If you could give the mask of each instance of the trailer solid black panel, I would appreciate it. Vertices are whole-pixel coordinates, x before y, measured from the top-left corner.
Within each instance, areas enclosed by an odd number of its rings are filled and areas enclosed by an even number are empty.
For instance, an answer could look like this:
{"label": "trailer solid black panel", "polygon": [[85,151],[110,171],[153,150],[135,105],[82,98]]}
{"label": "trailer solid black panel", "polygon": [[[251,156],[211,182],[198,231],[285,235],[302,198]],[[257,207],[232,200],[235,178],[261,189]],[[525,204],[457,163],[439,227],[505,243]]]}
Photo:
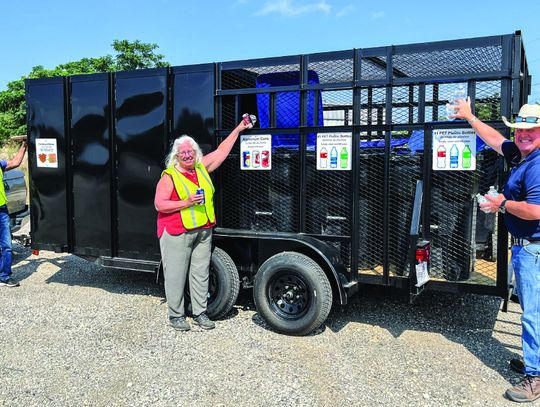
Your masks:
{"label": "trailer solid black panel", "polygon": [[[446,120],[445,106],[457,89],[464,89],[471,98],[477,116],[509,137],[509,130],[500,123],[500,115],[512,116],[527,99],[531,84],[520,32],[508,35],[448,41],[156,69],[26,81],[27,92],[33,248],[69,252],[94,260],[108,267],[159,272],[159,252],[155,229],[154,189],[164,165],[164,155],[174,139],[185,133],[192,135],[206,153],[217,146],[247,111],[259,117],[258,125],[242,137],[266,141],[266,147],[247,150],[238,143],[215,176],[217,220],[213,243],[234,262],[243,288],[254,286],[263,317],[280,333],[305,334],[327,317],[329,297],[343,305],[364,283],[406,288],[412,301],[424,290],[459,291],[508,296],[507,253],[508,233],[499,218],[479,212],[474,195],[503,183],[504,163],[473,134],[459,163],[475,158],[476,168],[468,163],[459,168],[440,168],[433,143],[439,143],[441,134],[469,129],[465,122]],[[227,283],[230,267],[214,266],[210,297],[221,317],[231,308],[233,298],[219,296],[220,285],[233,295],[239,282]],[[429,282],[419,281],[417,263],[429,265]],[[52,158],[41,150],[56,146]],[[447,152],[451,160],[457,160],[454,150]],[[295,259],[288,269],[284,259]]]}

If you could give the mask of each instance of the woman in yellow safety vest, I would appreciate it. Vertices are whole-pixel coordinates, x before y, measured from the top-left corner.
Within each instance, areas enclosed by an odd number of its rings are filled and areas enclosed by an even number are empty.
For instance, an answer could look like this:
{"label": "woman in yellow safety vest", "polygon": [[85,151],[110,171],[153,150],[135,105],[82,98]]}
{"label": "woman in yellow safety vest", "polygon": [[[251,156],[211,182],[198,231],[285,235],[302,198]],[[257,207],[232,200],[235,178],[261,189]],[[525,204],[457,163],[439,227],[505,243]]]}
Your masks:
{"label": "woman in yellow safety vest", "polygon": [[201,149],[192,137],[184,135],[175,140],[166,160],[166,167],[156,187],[155,200],[155,207],[158,212],[157,226],[165,280],[165,289],[170,323],[173,328],[180,331],[188,331],[191,327],[184,314],[184,291],[186,279],[188,275],[194,323],[205,329],[213,329],[215,325],[206,314],[207,306],[209,271],[211,252],[212,229],[215,224],[215,216],[213,202],[214,187],[209,174],[218,168],[228,156],[240,133],[244,130],[252,127],[252,124],[243,120],[220,144],[217,149],[203,156]]}

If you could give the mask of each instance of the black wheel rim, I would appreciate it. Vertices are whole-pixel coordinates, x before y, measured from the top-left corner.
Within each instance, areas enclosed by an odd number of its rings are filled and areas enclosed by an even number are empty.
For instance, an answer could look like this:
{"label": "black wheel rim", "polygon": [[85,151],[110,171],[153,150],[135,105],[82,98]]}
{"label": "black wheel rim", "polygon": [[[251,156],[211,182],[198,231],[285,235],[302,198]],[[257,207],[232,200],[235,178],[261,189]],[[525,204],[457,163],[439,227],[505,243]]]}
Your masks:
{"label": "black wheel rim", "polygon": [[275,275],[269,283],[268,287],[267,296],[270,306],[273,312],[283,318],[290,320],[294,320],[299,319],[306,314],[311,304],[311,298],[309,286],[302,276],[290,270],[284,270]]}

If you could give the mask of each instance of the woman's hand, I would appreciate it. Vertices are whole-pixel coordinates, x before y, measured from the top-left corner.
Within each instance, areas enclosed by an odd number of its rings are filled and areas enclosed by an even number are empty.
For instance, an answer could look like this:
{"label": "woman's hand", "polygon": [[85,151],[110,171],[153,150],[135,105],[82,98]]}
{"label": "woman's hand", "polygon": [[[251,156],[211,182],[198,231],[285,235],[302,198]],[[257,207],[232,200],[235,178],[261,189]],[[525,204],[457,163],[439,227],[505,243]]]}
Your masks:
{"label": "woman's hand", "polygon": [[253,124],[251,123],[247,123],[243,120],[241,120],[236,129],[240,132],[241,132],[244,130],[253,128]]}
{"label": "woman's hand", "polygon": [[193,206],[196,205],[201,204],[204,199],[204,195],[200,194],[192,194],[188,196],[187,202],[189,202],[189,206]]}

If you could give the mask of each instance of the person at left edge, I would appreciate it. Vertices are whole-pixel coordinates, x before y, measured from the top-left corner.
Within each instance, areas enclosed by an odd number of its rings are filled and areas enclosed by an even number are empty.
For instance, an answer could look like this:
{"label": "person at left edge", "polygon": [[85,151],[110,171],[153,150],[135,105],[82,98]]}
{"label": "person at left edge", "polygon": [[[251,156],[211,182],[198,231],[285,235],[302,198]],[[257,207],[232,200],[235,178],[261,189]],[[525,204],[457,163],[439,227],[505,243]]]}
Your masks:
{"label": "person at left edge", "polygon": [[[157,185],[154,204],[159,216],[157,222],[165,282],[165,292],[167,301],[169,321],[173,328],[180,331],[188,331],[191,327],[185,317],[184,308],[184,289],[188,275],[194,323],[205,329],[213,329],[216,325],[207,317],[207,303],[212,231],[215,221],[213,202],[214,187],[209,174],[218,168],[228,156],[240,133],[244,130],[252,127],[251,123],[242,121],[220,144],[217,149],[203,156],[201,149],[192,137],[184,135],[175,140],[166,160],[166,167]],[[197,194],[198,189],[204,189],[204,195]]]}
{"label": "person at left edge", "polygon": [[0,159],[0,246],[1,261],[0,276],[0,287],[8,287],[10,288],[17,287],[21,284],[12,277],[12,241],[10,223],[10,218],[7,206],[7,199],[4,187],[3,176],[6,171],[19,167],[24,157],[27,147],[26,139],[23,139],[20,147],[18,151],[12,159],[7,161]]}

